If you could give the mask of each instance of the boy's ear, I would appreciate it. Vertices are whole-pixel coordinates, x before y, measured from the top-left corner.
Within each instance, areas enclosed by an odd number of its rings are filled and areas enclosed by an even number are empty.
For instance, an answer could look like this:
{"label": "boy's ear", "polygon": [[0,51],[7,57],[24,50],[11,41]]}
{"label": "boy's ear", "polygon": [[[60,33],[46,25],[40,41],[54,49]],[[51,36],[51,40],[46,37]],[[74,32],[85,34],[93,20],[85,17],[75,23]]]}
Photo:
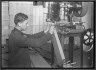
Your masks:
{"label": "boy's ear", "polygon": [[21,26],[21,23],[18,23],[18,26]]}

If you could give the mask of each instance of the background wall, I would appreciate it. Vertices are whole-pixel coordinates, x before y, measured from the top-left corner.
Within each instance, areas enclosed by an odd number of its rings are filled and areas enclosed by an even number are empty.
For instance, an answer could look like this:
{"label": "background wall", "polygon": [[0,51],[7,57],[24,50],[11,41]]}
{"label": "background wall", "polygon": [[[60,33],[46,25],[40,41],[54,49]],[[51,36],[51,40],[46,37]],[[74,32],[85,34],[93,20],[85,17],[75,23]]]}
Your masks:
{"label": "background wall", "polygon": [[89,28],[93,27],[93,20],[94,22],[93,17],[93,8],[94,10],[93,6],[93,2],[89,2],[88,5],[88,9],[87,14],[83,17],[82,18],[82,22],[86,22],[84,24],[86,29]]}
{"label": "background wall", "polygon": [[6,1],[4,2],[2,2],[2,38],[1,36],[2,40],[2,44],[5,44],[6,43],[5,39],[8,39],[9,29],[9,15],[8,6],[8,2]]}
{"label": "background wall", "polygon": [[15,26],[13,25],[14,23],[13,19],[14,21],[14,16],[15,14],[20,12],[24,13],[28,15],[29,19],[28,22],[29,20],[29,26],[27,30],[26,29],[25,33],[32,34],[42,31],[45,29],[47,28],[45,27],[49,24],[46,22],[46,17],[47,13],[46,15],[47,11],[47,8],[43,8],[43,6],[41,5],[37,6],[33,6],[33,2],[10,2],[9,5],[10,9],[9,7],[10,15],[9,14],[10,18],[10,33],[13,28]]}
{"label": "background wall", "polygon": [[46,22],[47,8],[42,8],[44,7],[40,5],[38,6],[33,6],[33,2],[22,2],[18,1],[20,2],[14,2],[16,1],[12,2],[5,1],[7,2],[2,2],[2,44],[5,44],[6,39],[8,39],[8,37],[13,29],[15,25],[14,22],[14,18],[15,14],[21,12],[27,14],[29,18],[28,20],[29,24],[28,28],[25,32],[24,30],[24,33],[31,34],[32,34],[45,30],[48,24],[48,22]]}

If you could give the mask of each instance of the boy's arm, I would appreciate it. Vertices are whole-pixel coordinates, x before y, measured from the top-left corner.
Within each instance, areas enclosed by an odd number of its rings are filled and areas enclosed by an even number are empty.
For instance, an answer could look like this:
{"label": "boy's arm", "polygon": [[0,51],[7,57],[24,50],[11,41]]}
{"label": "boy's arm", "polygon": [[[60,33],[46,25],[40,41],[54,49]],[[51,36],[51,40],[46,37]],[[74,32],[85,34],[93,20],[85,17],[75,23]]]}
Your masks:
{"label": "boy's arm", "polygon": [[46,43],[47,41],[51,39],[51,34],[50,33],[46,34],[39,38],[29,38],[20,34],[17,34],[16,32],[15,36],[14,41],[15,39],[16,45],[20,47],[21,45],[21,47],[26,46],[39,47]]}
{"label": "boy's arm", "polygon": [[45,35],[44,31],[41,31],[41,32],[34,34],[30,35],[32,34],[24,34],[29,38],[39,38]]}
{"label": "boy's arm", "polygon": [[30,35],[32,34],[26,34],[28,38],[39,38],[48,33],[49,32],[49,28],[51,27],[49,27],[45,30],[37,33]]}

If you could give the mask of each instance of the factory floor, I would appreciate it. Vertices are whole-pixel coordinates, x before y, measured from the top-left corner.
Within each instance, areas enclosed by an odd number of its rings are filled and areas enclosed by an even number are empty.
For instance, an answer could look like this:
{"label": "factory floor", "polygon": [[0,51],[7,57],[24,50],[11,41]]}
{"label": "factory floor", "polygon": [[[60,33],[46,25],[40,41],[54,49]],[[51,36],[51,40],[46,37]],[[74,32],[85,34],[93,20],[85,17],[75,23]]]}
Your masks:
{"label": "factory floor", "polygon": [[[74,45],[74,48],[73,48],[74,51],[73,51],[73,61],[74,63],[77,63],[73,65],[73,68],[81,68],[81,65],[80,65],[81,64],[81,52],[80,52],[80,46]],[[93,67],[93,62],[92,62],[93,60],[91,60],[91,58],[90,58],[90,52],[83,52],[83,68],[92,68]],[[64,45],[64,49],[63,50],[64,50],[64,55],[65,55],[65,61],[71,61],[69,60],[69,51],[68,51],[68,45],[66,44]],[[51,60],[50,61],[51,62]],[[93,58],[92,59],[93,59]]]}
{"label": "factory floor", "polygon": [[[73,62],[76,62],[76,64],[74,64],[74,68],[80,68],[80,61],[81,63],[80,58],[80,46],[78,47],[79,46],[74,46],[73,57]],[[8,63],[7,59],[8,57],[8,53],[6,53],[8,50],[8,48],[2,48],[2,67],[8,67],[8,64],[7,61]],[[90,59],[90,58],[88,54],[90,53],[84,52],[83,53],[84,57],[83,55],[83,67],[85,68],[89,68],[93,66],[90,66],[90,62],[91,64]],[[66,61],[70,61],[69,60],[68,57],[69,59],[68,52],[68,45],[64,45],[64,52],[66,60]],[[47,60],[46,58],[45,60]],[[51,60],[50,61],[51,63]]]}

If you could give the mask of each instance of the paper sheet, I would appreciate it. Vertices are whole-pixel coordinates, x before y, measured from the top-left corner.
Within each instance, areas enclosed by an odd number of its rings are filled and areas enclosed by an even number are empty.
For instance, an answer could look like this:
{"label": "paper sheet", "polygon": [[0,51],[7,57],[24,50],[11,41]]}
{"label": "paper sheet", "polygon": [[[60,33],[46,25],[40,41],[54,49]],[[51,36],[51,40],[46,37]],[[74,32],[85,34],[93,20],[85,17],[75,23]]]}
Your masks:
{"label": "paper sheet", "polygon": [[63,61],[65,58],[64,54],[60,41],[56,30],[54,30],[54,32],[52,36],[52,40],[54,48],[54,50],[56,57],[57,61],[57,65],[61,66],[63,62]]}

